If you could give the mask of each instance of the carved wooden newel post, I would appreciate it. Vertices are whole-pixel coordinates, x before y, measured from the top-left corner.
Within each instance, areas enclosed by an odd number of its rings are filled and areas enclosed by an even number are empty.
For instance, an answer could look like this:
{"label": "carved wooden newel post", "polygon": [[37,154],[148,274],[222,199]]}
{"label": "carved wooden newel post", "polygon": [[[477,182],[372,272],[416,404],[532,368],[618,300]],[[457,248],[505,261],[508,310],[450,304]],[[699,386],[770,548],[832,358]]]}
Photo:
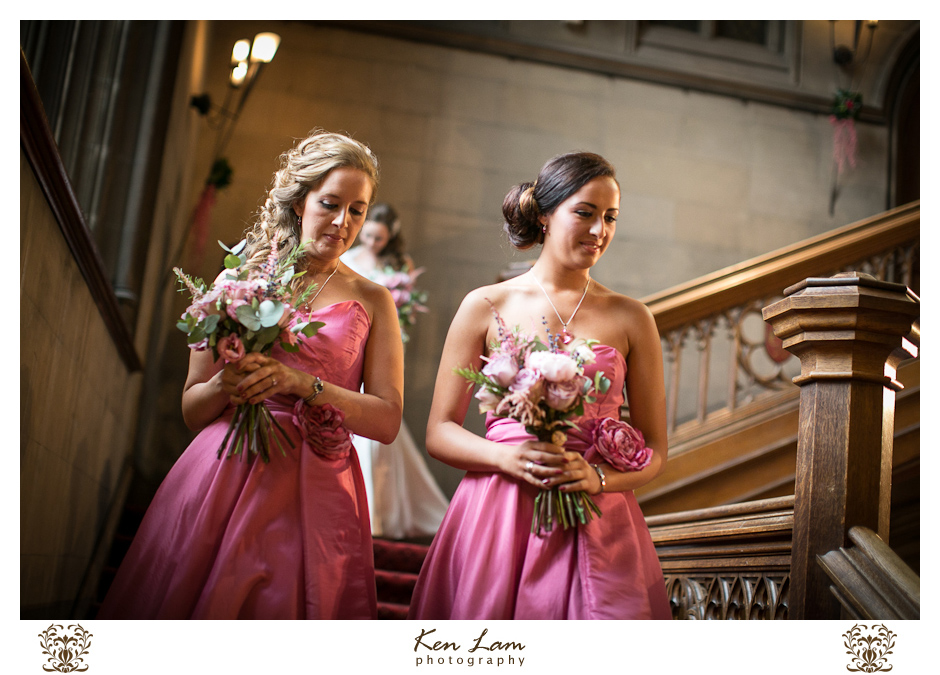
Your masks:
{"label": "carved wooden newel post", "polygon": [[883,540],[888,541],[895,402],[895,392],[902,388],[895,378],[899,362],[918,353],[911,332],[919,313],[919,298],[905,287],[853,272],[830,278],[809,278],[785,290],[785,298],[763,309],[763,314],[786,349],[801,360],[801,374],[793,380],[801,389],[794,514],[789,617],[793,619],[835,619],[840,617],[840,605],[831,592],[829,579],[817,563],[816,556],[849,544],[847,533],[851,526],[863,525],[877,532]]}

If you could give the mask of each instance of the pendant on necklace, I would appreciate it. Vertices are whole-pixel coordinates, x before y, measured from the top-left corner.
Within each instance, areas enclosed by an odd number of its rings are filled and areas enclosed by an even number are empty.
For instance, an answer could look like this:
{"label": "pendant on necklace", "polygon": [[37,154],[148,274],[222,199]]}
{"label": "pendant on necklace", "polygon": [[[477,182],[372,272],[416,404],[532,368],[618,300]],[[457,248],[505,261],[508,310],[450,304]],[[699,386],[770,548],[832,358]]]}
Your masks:
{"label": "pendant on necklace", "polygon": [[567,345],[573,341],[574,337],[568,331],[566,326],[564,326],[561,333],[562,339],[563,344]]}

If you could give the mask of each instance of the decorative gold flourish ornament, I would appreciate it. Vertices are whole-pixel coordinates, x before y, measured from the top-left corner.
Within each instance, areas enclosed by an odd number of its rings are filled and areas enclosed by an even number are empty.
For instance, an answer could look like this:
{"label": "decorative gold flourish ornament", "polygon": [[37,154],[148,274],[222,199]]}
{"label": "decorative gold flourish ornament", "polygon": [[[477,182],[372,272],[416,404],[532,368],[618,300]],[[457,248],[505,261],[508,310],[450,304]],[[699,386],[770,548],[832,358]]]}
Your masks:
{"label": "decorative gold flourish ornament", "polygon": [[866,625],[857,624],[842,636],[846,639],[844,645],[847,649],[847,654],[851,655],[850,664],[846,666],[848,671],[870,673],[891,671],[894,667],[888,663],[886,656],[893,653],[895,634],[883,625],[872,625],[870,630]]}
{"label": "decorative gold flourish ornament", "polygon": [[52,624],[46,630],[39,634],[41,646],[44,654],[48,656],[47,663],[43,665],[43,670],[50,672],[68,673],[88,671],[88,664],[84,663],[84,657],[88,652],[92,635],[79,624],[73,624],[65,628],[58,624]]}

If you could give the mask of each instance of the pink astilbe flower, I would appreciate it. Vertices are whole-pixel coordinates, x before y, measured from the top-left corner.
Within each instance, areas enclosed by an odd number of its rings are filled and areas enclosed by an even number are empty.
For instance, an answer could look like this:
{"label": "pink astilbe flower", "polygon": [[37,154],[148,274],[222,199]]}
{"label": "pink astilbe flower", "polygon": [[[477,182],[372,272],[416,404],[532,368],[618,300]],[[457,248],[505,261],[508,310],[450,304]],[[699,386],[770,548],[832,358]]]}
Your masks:
{"label": "pink astilbe flower", "polygon": [[537,427],[541,426],[546,415],[537,402],[530,397],[528,392],[509,392],[496,407],[495,415],[509,417],[518,421],[523,425],[529,427]]}

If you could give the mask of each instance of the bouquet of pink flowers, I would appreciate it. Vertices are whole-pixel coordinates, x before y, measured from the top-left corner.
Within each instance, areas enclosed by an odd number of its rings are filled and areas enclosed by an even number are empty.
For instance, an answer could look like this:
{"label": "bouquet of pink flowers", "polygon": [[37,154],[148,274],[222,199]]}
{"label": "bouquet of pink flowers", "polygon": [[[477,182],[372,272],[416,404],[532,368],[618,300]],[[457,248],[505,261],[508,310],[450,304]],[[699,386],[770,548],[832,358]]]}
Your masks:
{"label": "bouquet of pink flowers", "polygon": [[[548,344],[521,332],[518,327],[510,331],[494,308],[500,336],[492,343],[486,365],[480,371],[470,368],[456,368],[454,372],[480,387],[475,395],[480,402],[480,411],[520,421],[527,431],[541,441],[563,446],[567,439],[566,428],[578,428],[571,418],[584,415],[584,404],[594,402],[596,393],[605,394],[611,383],[599,370],[592,379],[584,375],[584,365],[595,361],[592,347],[598,341],[588,340],[574,344],[570,351],[566,351],[559,336],[548,333]],[[532,526],[532,533],[550,532],[557,519],[564,529],[586,523],[601,511],[586,492],[562,492],[557,487],[536,496]]]}
{"label": "bouquet of pink flowers", "polygon": [[407,328],[414,325],[417,312],[426,312],[427,292],[415,290],[415,281],[424,270],[423,268],[407,271],[396,271],[390,267],[385,267],[382,271],[375,274],[375,280],[390,290],[397,309],[403,342],[407,343],[409,339]]}
{"label": "bouquet of pink flowers", "polygon": [[[228,252],[224,261],[227,272],[208,287],[202,279],[194,279],[177,268],[173,268],[181,285],[180,291],[188,290],[191,295],[191,303],[176,326],[187,335],[190,349],[201,351],[211,349],[216,360],[222,357],[228,363],[236,362],[252,351],[268,355],[276,342],[287,352],[299,351],[298,341],[306,337],[312,337],[324,324],[320,322],[299,321],[289,325],[296,313],[294,305],[301,306],[315,289],[311,284],[297,297],[292,296],[290,281],[306,273],[295,271],[294,266],[301,254],[302,244],[293,249],[283,261],[278,262],[278,242],[274,237],[268,257],[258,270],[246,270],[245,240],[230,249],[220,242],[221,247]],[[256,404],[242,404],[238,406],[218,452],[219,457],[238,455],[244,450],[250,455],[259,454],[265,463],[270,460],[271,438],[282,452],[286,455],[275,428],[293,448],[293,443],[263,402]]]}

